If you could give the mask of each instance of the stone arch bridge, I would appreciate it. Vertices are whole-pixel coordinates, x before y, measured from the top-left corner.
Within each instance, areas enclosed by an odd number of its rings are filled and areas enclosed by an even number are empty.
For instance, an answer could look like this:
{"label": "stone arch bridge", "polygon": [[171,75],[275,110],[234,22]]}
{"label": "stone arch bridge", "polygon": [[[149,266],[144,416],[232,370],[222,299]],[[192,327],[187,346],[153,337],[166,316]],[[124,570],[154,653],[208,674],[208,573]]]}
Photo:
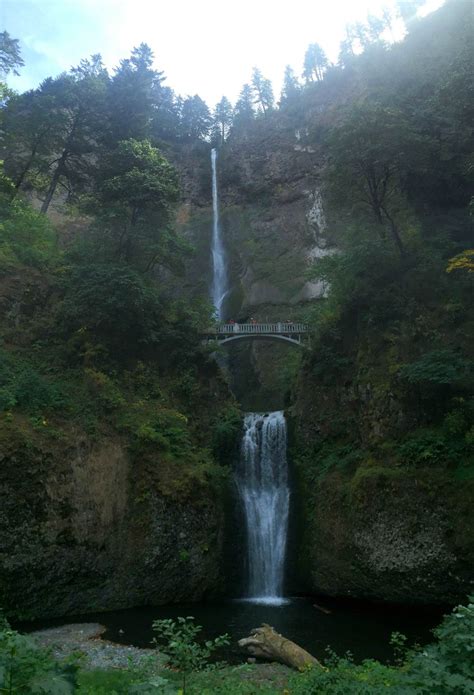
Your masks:
{"label": "stone arch bridge", "polygon": [[268,340],[281,341],[303,348],[309,346],[309,329],[307,325],[302,323],[287,322],[263,323],[230,323],[222,324],[203,332],[204,342],[211,344],[215,343],[219,345],[223,345],[240,340],[264,339]]}

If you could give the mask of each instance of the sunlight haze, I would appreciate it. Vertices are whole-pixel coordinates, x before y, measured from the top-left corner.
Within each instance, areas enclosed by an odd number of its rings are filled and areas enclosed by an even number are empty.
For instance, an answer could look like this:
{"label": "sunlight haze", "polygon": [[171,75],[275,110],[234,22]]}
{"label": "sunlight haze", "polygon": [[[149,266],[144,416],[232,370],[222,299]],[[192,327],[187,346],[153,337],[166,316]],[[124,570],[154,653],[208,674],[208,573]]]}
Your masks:
{"label": "sunlight haze", "polygon": [[[249,81],[253,66],[258,66],[273,83],[275,94],[278,99],[285,65],[290,64],[297,75],[301,75],[304,54],[308,44],[319,41],[331,61],[336,61],[340,42],[347,23],[365,20],[368,13],[379,14],[384,6],[393,7],[393,3],[379,0],[335,0],[328,2],[313,0],[294,0],[290,2],[278,2],[242,0],[239,4],[216,0],[162,2],[146,0],[4,0],[0,5],[0,28],[19,40],[25,64],[19,77],[10,76],[8,84],[20,92],[35,87],[45,78],[67,70],[89,55],[99,52],[110,71],[141,42],[149,43],[155,55],[155,67],[165,73],[168,85],[184,96],[198,93],[211,107],[224,95],[234,102],[243,83]],[[419,14],[425,14],[443,4],[438,0],[429,0]],[[403,34],[402,25],[400,21],[394,25],[395,40]]]}

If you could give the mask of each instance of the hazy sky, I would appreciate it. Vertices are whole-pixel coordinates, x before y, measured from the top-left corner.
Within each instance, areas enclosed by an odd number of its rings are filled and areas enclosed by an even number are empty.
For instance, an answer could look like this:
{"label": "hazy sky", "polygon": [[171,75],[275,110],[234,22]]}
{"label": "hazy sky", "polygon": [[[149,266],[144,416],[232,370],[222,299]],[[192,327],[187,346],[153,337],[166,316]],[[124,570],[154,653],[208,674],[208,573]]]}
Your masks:
{"label": "hazy sky", "polygon": [[[100,52],[108,69],[116,66],[121,58],[127,57],[133,47],[143,41],[151,46],[155,54],[155,67],[165,72],[168,85],[183,96],[198,93],[212,107],[224,94],[234,101],[244,82],[249,81],[252,67],[257,66],[272,80],[277,98],[285,65],[290,64],[300,74],[307,44],[317,41],[322,45],[331,60],[336,60],[345,25],[355,20],[364,20],[368,12],[377,14],[382,5],[391,6],[394,0],[48,0],[0,0],[0,30],[6,29],[13,37],[19,38],[25,65],[19,77],[10,77],[9,84],[20,92],[35,86],[45,77],[57,74],[79,63],[80,59]],[[423,14],[441,5],[443,0],[427,0]]]}

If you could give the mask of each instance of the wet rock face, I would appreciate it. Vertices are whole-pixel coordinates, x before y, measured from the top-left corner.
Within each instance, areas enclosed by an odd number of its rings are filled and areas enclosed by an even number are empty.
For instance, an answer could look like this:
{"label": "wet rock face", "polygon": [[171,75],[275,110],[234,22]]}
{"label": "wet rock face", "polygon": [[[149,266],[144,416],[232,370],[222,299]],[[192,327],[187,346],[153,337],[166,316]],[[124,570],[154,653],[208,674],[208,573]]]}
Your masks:
{"label": "wet rock face", "polygon": [[26,448],[19,440],[4,447],[1,453],[0,521],[0,604],[10,614],[29,618],[69,615],[141,605],[200,599],[206,594],[218,590],[221,582],[222,510],[216,495],[202,487],[194,500],[177,500],[159,493],[152,467],[132,465],[120,442],[107,440],[95,445],[83,441],[65,449],[53,448],[48,452],[31,442]]}
{"label": "wet rock face", "polygon": [[[280,313],[303,302],[324,297],[328,289],[321,283],[307,283],[306,274],[309,266],[315,259],[334,252],[325,235],[326,223],[320,183],[323,161],[321,153],[303,147],[300,133],[290,129],[280,130],[261,124],[261,129],[246,140],[228,141],[218,153],[217,164],[221,230],[228,257],[231,292],[228,309],[236,317],[269,305],[281,308]],[[202,277],[211,275],[209,243],[211,216],[210,150],[195,152],[181,152],[177,164],[181,174],[182,196],[188,214],[179,219],[185,235],[197,250],[187,271],[187,281],[190,287],[202,286]],[[207,209],[207,219],[204,223],[204,214]]]}
{"label": "wet rock face", "polygon": [[432,473],[425,471],[415,475],[387,476],[383,472],[365,476],[358,481],[341,475],[332,474],[322,481],[306,501],[306,515],[307,523],[304,546],[311,589],[316,592],[370,599],[410,603],[452,603],[463,599],[473,588],[472,567],[474,563],[474,550],[463,529],[464,515],[454,483],[432,477]]}

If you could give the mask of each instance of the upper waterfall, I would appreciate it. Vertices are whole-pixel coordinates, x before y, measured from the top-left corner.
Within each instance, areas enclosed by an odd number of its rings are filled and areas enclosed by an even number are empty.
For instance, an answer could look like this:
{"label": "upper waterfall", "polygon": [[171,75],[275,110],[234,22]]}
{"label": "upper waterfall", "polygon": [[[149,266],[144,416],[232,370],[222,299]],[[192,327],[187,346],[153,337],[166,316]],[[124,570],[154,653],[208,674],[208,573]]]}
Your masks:
{"label": "upper waterfall", "polygon": [[216,310],[217,318],[222,319],[223,302],[228,290],[227,284],[228,284],[225,252],[222,241],[219,220],[219,208],[216,159],[217,161],[217,152],[214,147],[211,151],[212,177],[213,224],[212,245],[211,249],[212,253],[213,272],[212,291],[212,299]]}

